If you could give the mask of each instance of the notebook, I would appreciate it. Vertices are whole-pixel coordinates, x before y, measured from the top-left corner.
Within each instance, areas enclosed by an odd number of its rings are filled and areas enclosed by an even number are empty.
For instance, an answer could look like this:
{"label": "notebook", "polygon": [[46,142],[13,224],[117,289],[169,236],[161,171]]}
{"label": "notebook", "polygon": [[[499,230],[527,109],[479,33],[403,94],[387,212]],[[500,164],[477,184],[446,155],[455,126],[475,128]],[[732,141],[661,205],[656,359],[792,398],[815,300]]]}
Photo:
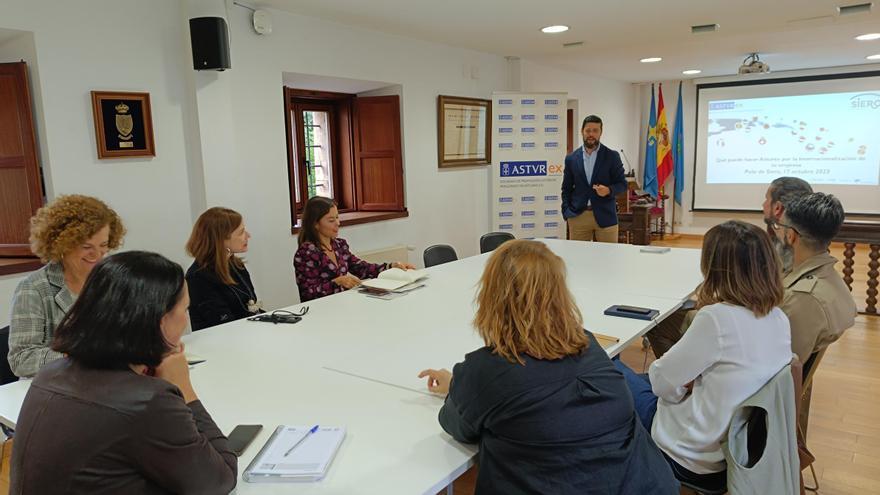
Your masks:
{"label": "notebook", "polygon": [[318,481],[324,478],[346,434],[345,428],[336,426],[320,426],[313,434],[308,433],[312,427],[280,425],[275,431],[244,472],[243,479],[248,482],[297,482]]}
{"label": "notebook", "polygon": [[381,272],[377,278],[364,280],[360,283],[365,287],[389,290],[395,290],[427,277],[428,275],[427,270],[404,270],[397,268],[392,268]]}

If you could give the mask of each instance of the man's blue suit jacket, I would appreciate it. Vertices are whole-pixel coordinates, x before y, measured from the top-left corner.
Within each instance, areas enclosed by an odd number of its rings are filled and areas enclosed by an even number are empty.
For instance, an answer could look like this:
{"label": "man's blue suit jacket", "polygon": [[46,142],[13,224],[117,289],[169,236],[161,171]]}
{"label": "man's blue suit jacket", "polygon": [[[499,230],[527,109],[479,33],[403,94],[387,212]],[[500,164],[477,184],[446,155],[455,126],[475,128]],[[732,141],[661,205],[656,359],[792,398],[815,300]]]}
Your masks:
{"label": "man's blue suit jacket", "polygon": [[[592,175],[588,180],[584,169],[583,148],[579,147],[566,157],[561,192],[563,218],[568,219],[576,216],[586,210],[588,200],[597,223],[601,228],[617,225],[616,204],[615,197],[627,189],[625,172],[618,152],[609,149],[600,143]],[[594,184],[608,186],[612,192],[607,196],[601,197],[592,189]]]}

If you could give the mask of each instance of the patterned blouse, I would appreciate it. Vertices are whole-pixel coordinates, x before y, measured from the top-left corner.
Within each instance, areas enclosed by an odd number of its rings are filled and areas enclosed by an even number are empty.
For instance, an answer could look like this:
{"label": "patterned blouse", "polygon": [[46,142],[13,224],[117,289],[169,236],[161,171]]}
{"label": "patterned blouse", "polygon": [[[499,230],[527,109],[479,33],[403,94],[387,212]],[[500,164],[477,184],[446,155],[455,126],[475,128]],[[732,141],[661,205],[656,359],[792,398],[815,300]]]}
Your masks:
{"label": "patterned blouse", "polygon": [[331,246],[334,251],[338,264],[333,262],[327,254],[322,251],[320,247],[310,242],[305,242],[300,245],[294,257],[294,265],[296,281],[300,296],[300,301],[304,302],[344,291],[344,288],[336,284],[332,280],[340,276],[350,273],[361,279],[375,278],[379,273],[390,267],[388,263],[373,264],[360,259],[350,252],[349,246],[343,238],[331,239]]}

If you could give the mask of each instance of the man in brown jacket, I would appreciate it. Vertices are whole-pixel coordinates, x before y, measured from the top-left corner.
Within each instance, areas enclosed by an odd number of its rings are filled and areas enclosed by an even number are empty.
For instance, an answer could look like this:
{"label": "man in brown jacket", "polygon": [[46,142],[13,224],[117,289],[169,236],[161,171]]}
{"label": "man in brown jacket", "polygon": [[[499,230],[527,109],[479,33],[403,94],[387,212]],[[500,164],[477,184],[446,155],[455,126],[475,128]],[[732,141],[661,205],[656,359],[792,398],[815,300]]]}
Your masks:
{"label": "man in brown jacket", "polygon": [[838,260],[828,253],[828,247],[843,223],[844,213],[842,205],[834,196],[821,193],[813,193],[793,201],[784,212],[781,220],[774,225],[783,243],[783,249],[792,253],[793,264],[792,271],[784,277],[785,298],[781,307],[790,320],[792,337],[792,349],[799,357],[802,362],[806,362],[812,354],[822,350],[841,336],[844,331],[853,325],[857,310],[851,293],[834,267]]}
{"label": "man in brown jacket", "polygon": [[[814,193],[795,200],[788,205],[780,220],[773,225],[783,245],[783,250],[789,252],[793,261],[792,271],[783,278],[785,294],[781,308],[789,318],[791,330],[792,351],[798,355],[802,363],[806,363],[811,355],[824,349],[839,338],[845,330],[853,325],[857,310],[851,293],[834,267],[838,260],[828,253],[828,247],[838,232],[844,220],[844,211],[840,202],[834,196],[821,193]],[[812,384],[807,384],[802,393],[799,423],[806,435]]]}

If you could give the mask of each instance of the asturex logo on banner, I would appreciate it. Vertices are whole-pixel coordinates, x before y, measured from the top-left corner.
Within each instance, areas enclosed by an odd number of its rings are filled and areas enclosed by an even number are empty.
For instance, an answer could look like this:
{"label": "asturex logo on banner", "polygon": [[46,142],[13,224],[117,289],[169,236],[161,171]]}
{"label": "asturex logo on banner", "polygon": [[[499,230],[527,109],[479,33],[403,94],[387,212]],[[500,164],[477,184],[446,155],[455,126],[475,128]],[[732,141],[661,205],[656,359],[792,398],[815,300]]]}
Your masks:
{"label": "asturex logo on banner", "polygon": [[565,153],[562,137],[565,132],[565,108],[566,96],[562,93],[536,93],[500,92],[493,95],[493,166],[491,172],[492,193],[491,223],[495,229],[508,231],[521,238],[560,237],[565,231],[558,208]]}
{"label": "asturex logo on banner", "polygon": [[500,173],[500,177],[520,177],[543,176],[548,175],[548,166],[546,161],[515,161],[513,162],[501,162]]}

